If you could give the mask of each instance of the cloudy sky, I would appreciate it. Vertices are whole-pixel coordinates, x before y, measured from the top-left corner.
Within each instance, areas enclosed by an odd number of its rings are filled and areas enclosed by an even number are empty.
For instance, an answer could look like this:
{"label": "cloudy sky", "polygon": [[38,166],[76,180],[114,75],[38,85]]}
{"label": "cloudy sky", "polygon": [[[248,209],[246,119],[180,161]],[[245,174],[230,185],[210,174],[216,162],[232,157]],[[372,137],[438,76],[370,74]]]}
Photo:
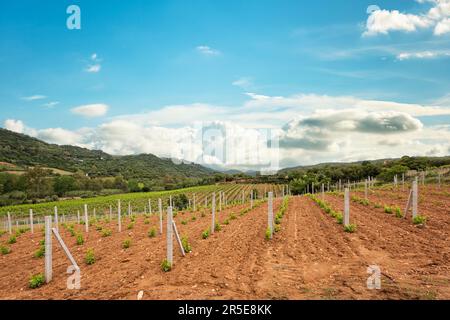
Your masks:
{"label": "cloudy sky", "polygon": [[[249,169],[313,164],[328,161],[345,161],[419,155],[441,156],[450,154],[450,0],[391,0],[387,1],[343,0],[290,1],[286,0],[242,0],[92,1],[18,1],[3,2],[0,18],[0,122],[4,128],[33,136],[51,143],[77,145],[118,155],[146,153],[235,168]],[[81,30],[69,30],[66,25],[68,5],[77,4],[81,11]]]}

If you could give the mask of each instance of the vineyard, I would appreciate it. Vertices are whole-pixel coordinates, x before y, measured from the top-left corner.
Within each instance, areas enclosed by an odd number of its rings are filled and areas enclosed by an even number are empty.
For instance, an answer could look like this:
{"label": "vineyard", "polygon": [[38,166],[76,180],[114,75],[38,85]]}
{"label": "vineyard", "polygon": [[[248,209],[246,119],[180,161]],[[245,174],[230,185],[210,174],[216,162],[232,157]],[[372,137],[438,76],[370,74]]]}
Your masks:
{"label": "vineyard", "polygon": [[[3,222],[0,233],[0,298],[5,299],[300,299],[450,299],[450,249],[448,243],[450,232],[450,185],[418,184],[417,207],[409,198],[415,185],[369,185],[365,182],[333,187],[310,188],[312,192],[304,195],[290,195],[288,187],[280,185],[249,185],[227,184],[193,188],[169,192],[134,194],[42,204],[26,207],[17,206],[2,209],[3,218],[7,212],[16,223]],[[184,210],[173,210],[169,205],[178,194],[186,194],[190,205]],[[80,279],[73,289],[69,285],[73,274],[67,268],[74,265],[79,269]],[[43,216],[53,217],[54,235],[52,247],[48,225],[44,228]],[[52,251],[52,278],[47,282],[48,252]],[[30,229],[29,209],[34,211],[36,220]],[[58,235],[66,247],[60,245]],[[69,261],[67,251],[74,261]]]}

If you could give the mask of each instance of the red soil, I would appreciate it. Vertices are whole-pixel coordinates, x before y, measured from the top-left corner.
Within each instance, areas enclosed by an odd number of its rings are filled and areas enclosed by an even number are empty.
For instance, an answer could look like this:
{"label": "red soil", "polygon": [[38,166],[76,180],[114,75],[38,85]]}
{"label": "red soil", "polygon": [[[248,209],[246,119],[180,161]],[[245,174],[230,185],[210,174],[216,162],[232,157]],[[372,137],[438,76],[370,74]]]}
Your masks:
{"label": "red soil", "polygon": [[[43,272],[44,260],[33,258],[33,254],[39,247],[38,241],[43,238],[41,232],[27,233],[18,237],[16,244],[10,245],[12,253],[0,257],[0,299],[136,299],[138,292],[144,290],[143,299],[432,299],[450,299],[450,265],[448,212],[437,212],[430,205],[432,212],[424,211],[429,218],[429,224],[423,229],[415,228],[410,221],[386,215],[382,210],[351,203],[351,222],[357,224],[357,233],[349,234],[307,197],[291,197],[288,209],[282,221],[282,229],[269,241],[264,239],[267,222],[267,203],[243,216],[239,215],[243,206],[224,210],[217,215],[222,223],[233,211],[238,218],[204,241],[200,234],[211,225],[210,212],[203,218],[199,212],[195,213],[196,221],[191,221],[192,213],[178,214],[176,220],[180,235],[188,236],[193,251],[183,258],[174,243],[174,268],[168,273],[161,272],[160,263],[165,257],[165,236],[147,237],[147,231],[154,226],[158,229],[158,218],[153,216],[149,225],[144,224],[144,217],[139,216],[133,230],[127,230],[128,221],[123,224],[123,232],[118,234],[114,221],[107,227],[113,231],[113,235],[104,239],[92,225],[84,245],[77,246],[73,237],[61,227],[60,232],[81,268],[81,290],[66,290],[66,268],[70,264],[57,244],[54,245],[54,278],[51,283],[34,290],[27,287],[30,275]],[[382,290],[367,289],[367,267],[378,264],[382,272]],[[94,248],[97,260],[91,267],[83,263],[87,248]],[[342,210],[344,198],[327,195],[326,200],[336,209]],[[122,249],[121,244],[125,238],[133,239],[130,249]],[[281,201],[277,198],[274,209],[279,209]],[[0,242],[5,243],[9,235],[2,235]],[[84,226],[76,226],[78,230],[84,233]],[[182,220],[188,220],[187,225],[180,224]]]}

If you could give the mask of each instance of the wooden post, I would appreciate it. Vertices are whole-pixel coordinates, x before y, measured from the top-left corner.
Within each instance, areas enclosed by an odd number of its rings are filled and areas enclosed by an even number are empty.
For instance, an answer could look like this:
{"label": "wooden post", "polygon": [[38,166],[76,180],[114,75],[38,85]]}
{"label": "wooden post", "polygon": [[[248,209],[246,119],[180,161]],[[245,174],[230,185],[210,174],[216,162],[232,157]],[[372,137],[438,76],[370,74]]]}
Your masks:
{"label": "wooden post", "polygon": [[438,172],[438,188],[441,188],[441,174],[442,173]]}
{"label": "wooden post", "polygon": [[118,229],[120,233],[122,231],[121,218],[121,202],[122,201],[118,200]]}
{"label": "wooden post", "polygon": [[166,234],[167,256],[167,260],[171,266],[173,263],[173,213],[172,208],[170,205],[167,210],[167,227]]}
{"label": "wooden post", "polygon": [[80,224],[80,212],[81,211],[77,210],[77,223]]}
{"label": "wooden post", "polygon": [[368,181],[366,178],[364,185],[365,191],[364,189],[365,195],[365,200],[369,199],[368,198]]}
{"label": "wooden post", "polygon": [[169,206],[173,208],[172,197],[173,196],[169,195]]}
{"label": "wooden post", "polygon": [[312,194],[315,194],[314,181],[312,184]]}
{"label": "wooden post", "polygon": [[347,226],[351,223],[349,222],[350,216],[350,203],[349,188],[345,188],[344,207],[344,226]]}
{"label": "wooden post", "polygon": [[213,193],[212,198],[212,221],[211,230],[211,234],[214,234],[215,228],[215,201],[216,203],[215,198],[215,193]]}
{"label": "wooden post", "polygon": [[250,194],[250,207],[252,210],[253,206],[253,189]]}
{"label": "wooden post", "polygon": [[222,193],[220,190],[219,195],[219,212],[223,211],[222,210]]}
{"label": "wooden post", "polygon": [[242,191],[242,200],[241,201],[243,205],[245,202],[245,198],[244,191]]}
{"label": "wooden post", "polygon": [[414,182],[413,180],[412,193],[412,211],[413,220],[418,214],[418,183],[416,179]]}
{"label": "wooden post", "polygon": [[49,283],[52,279],[52,217],[50,216],[46,216],[45,219],[45,277],[46,283]]}
{"label": "wooden post", "polygon": [[109,220],[112,220],[112,205],[110,205],[109,208]]}
{"label": "wooden post", "polygon": [[402,173],[402,191],[404,191],[405,185],[405,175],[406,174]]}
{"label": "wooden post", "polygon": [[158,200],[159,213],[160,227],[160,234],[163,234],[163,230],[162,215],[163,214],[162,211],[163,210],[162,207],[162,201],[160,197]]}
{"label": "wooden post", "polygon": [[58,223],[58,210],[56,205],[54,208],[54,211],[55,223],[55,227],[58,231],[59,230]]}
{"label": "wooden post", "polygon": [[272,239],[273,235],[273,194],[274,193],[270,192],[268,194],[268,227],[270,231],[270,239]]}
{"label": "wooden post", "polygon": [[85,232],[88,233],[89,231],[89,224],[88,209],[87,204],[84,205],[85,221]]}
{"label": "wooden post", "polygon": [[322,182],[321,189],[322,201],[324,201],[325,192],[325,188],[323,183]]}
{"label": "wooden post", "polygon": [[339,180],[339,192],[341,192],[342,188],[342,182],[340,178]]}
{"label": "wooden post", "polygon": [[128,205],[128,210],[127,215],[130,216],[131,214],[131,204],[129,200]]}
{"label": "wooden post", "polygon": [[34,232],[34,224],[33,215],[33,211],[31,208],[29,212],[30,218],[30,228],[32,235]]}
{"label": "wooden post", "polygon": [[196,208],[196,195],[194,192],[193,197],[193,211],[196,212],[197,211]]}
{"label": "wooden post", "polygon": [[422,185],[425,185],[425,171],[422,171]]}
{"label": "wooden post", "polygon": [[9,234],[12,234],[12,227],[11,216],[10,212],[7,213],[8,219],[8,228]]}
{"label": "wooden post", "polygon": [[208,196],[206,196],[205,199],[205,208],[207,208],[208,204]]}
{"label": "wooden post", "polygon": [[152,214],[152,210],[151,199],[148,199],[149,212],[150,216]]}
{"label": "wooden post", "polygon": [[176,239],[180,249],[180,251],[184,258],[185,255],[185,252],[183,247],[182,242],[179,235],[176,225],[175,221],[173,221],[173,231],[175,234]]}

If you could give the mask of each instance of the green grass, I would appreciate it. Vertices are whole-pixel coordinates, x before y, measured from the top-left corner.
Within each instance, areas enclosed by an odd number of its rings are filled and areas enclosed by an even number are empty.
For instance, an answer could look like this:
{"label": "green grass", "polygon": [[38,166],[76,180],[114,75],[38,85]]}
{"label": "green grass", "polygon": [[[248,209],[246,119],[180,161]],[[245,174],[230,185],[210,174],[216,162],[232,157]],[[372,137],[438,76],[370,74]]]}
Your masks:
{"label": "green grass", "polygon": [[150,238],[154,238],[156,235],[156,228],[154,227],[148,231],[148,235]]}
{"label": "green grass", "polygon": [[79,245],[83,245],[84,243],[84,239],[82,234],[78,233],[76,236],[76,244]]}
{"label": "green grass", "polygon": [[131,244],[131,239],[128,239],[124,240],[122,244],[122,248],[126,249],[130,248]]}
{"label": "green grass", "polygon": [[206,230],[202,233],[202,237],[203,239],[207,239],[210,235],[210,230],[208,229]]}
{"label": "green grass", "polygon": [[344,231],[348,233],[352,233],[356,232],[357,228],[355,224],[351,224],[344,226]]}
{"label": "green grass", "polygon": [[426,223],[427,219],[427,218],[421,215],[417,215],[414,219],[413,217],[413,224],[416,225],[424,225]]}
{"label": "green grass", "polygon": [[172,267],[172,265],[165,259],[164,259],[161,264],[161,268],[163,272],[167,272],[171,271]]}
{"label": "green grass", "polygon": [[7,244],[14,244],[17,242],[17,238],[16,235],[14,235],[10,236],[10,237],[7,242],[9,243]]}
{"label": "green grass", "polygon": [[10,253],[11,253],[11,249],[8,247],[4,246],[0,246],[0,252],[2,255],[6,255]]}
{"label": "green grass", "polygon": [[29,286],[30,288],[35,289],[41,287],[45,282],[45,278],[43,274],[36,274],[31,277],[29,281]]}
{"label": "green grass", "polygon": [[108,229],[103,229],[101,235],[103,237],[108,237],[112,235],[112,231]]}
{"label": "green grass", "polygon": [[89,248],[86,253],[85,259],[85,263],[88,265],[90,265],[94,264],[96,260],[93,248]]}
{"label": "green grass", "polygon": [[182,241],[182,246],[185,252],[188,253],[192,251],[192,249],[187,237],[188,236],[184,236],[183,238],[182,236],[181,243]]}

